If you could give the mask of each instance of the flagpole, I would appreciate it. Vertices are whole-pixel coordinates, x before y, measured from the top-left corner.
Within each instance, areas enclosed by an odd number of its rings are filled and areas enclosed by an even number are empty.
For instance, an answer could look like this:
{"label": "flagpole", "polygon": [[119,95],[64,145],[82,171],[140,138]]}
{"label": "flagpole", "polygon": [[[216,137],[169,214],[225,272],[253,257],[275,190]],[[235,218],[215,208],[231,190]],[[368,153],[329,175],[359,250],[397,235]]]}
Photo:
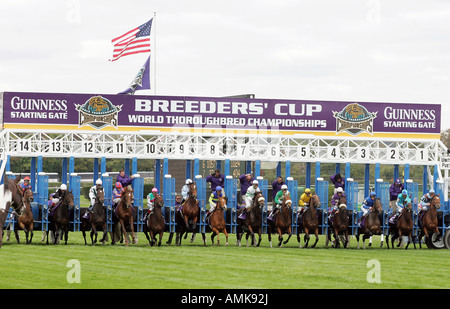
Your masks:
{"label": "flagpole", "polygon": [[[154,91],[153,92],[155,96],[156,94],[156,22],[155,24],[156,16],[156,12],[154,12],[153,23],[152,21],[153,27],[153,57],[152,55],[153,61],[153,68],[154,72],[153,83],[153,87]],[[150,72],[149,73],[150,75]]]}

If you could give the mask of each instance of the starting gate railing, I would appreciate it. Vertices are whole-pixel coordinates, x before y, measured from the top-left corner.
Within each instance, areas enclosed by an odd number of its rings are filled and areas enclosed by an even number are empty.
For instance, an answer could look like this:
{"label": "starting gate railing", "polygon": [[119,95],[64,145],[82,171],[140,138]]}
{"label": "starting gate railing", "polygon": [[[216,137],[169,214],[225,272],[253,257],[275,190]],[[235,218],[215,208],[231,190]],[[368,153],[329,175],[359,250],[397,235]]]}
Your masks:
{"label": "starting gate railing", "polygon": [[411,198],[413,209],[413,224],[414,222],[413,231],[413,235],[418,235],[418,228],[419,230],[418,221],[418,205],[420,201],[420,198],[418,192],[418,183],[414,183],[412,179],[407,179],[405,183],[405,188],[408,192],[408,196]]}
{"label": "starting gate railing", "polygon": [[357,222],[357,218],[358,216],[356,215],[358,210],[358,192],[359,194],[358,186],[358,182],[355,181],[351,178],[347,178],[346,192],[347,200],[347,210],[351,211],[351,216],[350,218],[351,226],[348,227],[351,228],[351,234],[354,235],[356,234],[358,226]]}
{"label": "starting gate railing", "polygon": [[391,214],[390,207],[390,201],[389,186],[390,186],[388,182],[384,182],[383,179],[377,179],[375,185],[375,191],[377,198],[379,198],[381,202],[383,210],[383,217],[382,215],[383,220],[382,221],[383,233],[385,236],[388,232],[389,228],[388,220],[390,212]]}
{"label": "starting gate railing", "polygon": [[230,223],[230,232],[232,233],[236,233],[237,225],[237,208],[238,202],[237,198],[238,198],[237,194],[238,184],[239,183],[238,179],[233,179],[232,176],[226,176],[225,181],[225,194],[227,198],[227,207],[230,211],[230,215],[231,217],[229,221]]}
{"label": "starting gate railing", "polygon": [[292,221],[292,232],[295,236],[297,233],[298,226],[297,222],[297,218],[298,200],[299,200],[298,193],[298,181],[293,179],[292,177],[287,177],[286,179],[286,183],[291,196],[292,204],[292,217],[291,215]]}
{"label": "starting gate railing", "polygon": [[133,191],[134,201],[134,205],[137,209],[136,223],[136,231],[139,232],[143,232],[143,224],[144,224],[143,220],[144,192],[144,178],[140,177],[140,175],[139,174],[135,174],[133,178],[132,185],[134,192]]}
{"label": "starting gate railing", "polygon": [[[175,220],[175,199],[176,195],[175,188],[175,179],[171,178],[171,174],[165,174],[163,181],[163,191],[164,209],[164,213],[166,218],[166,224],[169,228],[169,232],[175,232],[176,223]],[[168,218],[166,217],[168,213]]]}
{"label": "starting gate railing", "polygon": [[[205,233],[206,231],[207,224],[205,220],[207,211],[206,206],[207,199],[206,192],[206,180],[204,177],[203,179],[201,175],[196,175],[195,177],[195,181],[197,188],[197,199],[199,203],[200,213],[199,232],[201,233]],[[225,217],[226,213],[224,213]]]}
{"label": "starting gate railing", "polygon": [[102,182],[104,190],[104,206],[106,206],[106,210],[107,230],[108,232],[112,232],[113,221],[112,216],[113,218],[113,212],[112,208],[113,202],[113,178],[107,173],[103,173],[102,176]]}
{"label": "starting gate railing", "polygon": [[75,173],[71,173],[69,176],[69,190],[73,192],[72,193],[74,197],[74,209],[73,230],[76,231],[80,231],[81,220],[80,213],[81,211],[80,204],[81,176],[79,176]]}
{"label": "starting gate railing", "polygon": [[328,206],[329,200],[328,202],[329,190],[329,182],[324,180],[322,179],[324,178],[317,178],[317,187],[315,188],[315,192],[319,197],[321,203],[322,217],[321,232],[323,235],[327,234],[328,224],[327,216],[328,212]]}

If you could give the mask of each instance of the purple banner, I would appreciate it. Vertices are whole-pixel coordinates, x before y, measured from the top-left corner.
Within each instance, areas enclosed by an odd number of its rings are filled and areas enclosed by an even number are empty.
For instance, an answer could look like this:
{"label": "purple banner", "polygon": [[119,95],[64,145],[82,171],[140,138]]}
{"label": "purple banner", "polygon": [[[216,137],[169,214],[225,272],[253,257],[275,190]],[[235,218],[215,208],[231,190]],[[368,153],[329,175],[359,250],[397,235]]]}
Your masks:
{"label": "purple banner", "polygon": [[437,104],[420,104],[324,101],[253,99],[165,96],[149,96],[41,93],[21,93],[5,92],[3,96],[3,128],[16,128],[20,125],[31,125],[37,129],[42,125],[53,125],[55,129],[86,129],[129,130],[159,128],[197,128],[243,130],[279,130],[281,134],[306,133],[328,134],[357,136],[364,133],[375,136],[380,133],[403,133],[426,134],[440,134],[441,105]]}

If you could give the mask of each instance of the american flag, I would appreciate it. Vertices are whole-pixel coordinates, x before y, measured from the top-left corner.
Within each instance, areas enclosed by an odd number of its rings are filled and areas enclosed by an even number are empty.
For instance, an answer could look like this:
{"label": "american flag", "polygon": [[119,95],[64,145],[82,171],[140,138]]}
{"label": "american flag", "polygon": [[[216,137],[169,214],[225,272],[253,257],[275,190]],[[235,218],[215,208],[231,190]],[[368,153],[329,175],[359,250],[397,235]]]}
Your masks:
{"label": "american flag", "polygon": [[115,61],[124,56],[147,52],[150,52],[150,33],[153,19],[144,24],[138,27],[131,30],[120,36],[113,39],[112,44],[114,45],[113,58],[109,61]]}

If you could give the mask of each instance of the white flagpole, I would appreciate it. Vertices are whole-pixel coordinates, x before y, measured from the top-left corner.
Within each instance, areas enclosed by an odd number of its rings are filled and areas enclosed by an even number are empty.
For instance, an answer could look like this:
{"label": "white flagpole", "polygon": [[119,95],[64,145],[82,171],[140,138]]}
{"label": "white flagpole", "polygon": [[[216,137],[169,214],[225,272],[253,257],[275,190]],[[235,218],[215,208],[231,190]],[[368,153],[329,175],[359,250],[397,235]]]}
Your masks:
{"label": "white flagpole", "polygon": [[156,94],[156,21],[156,12],[154,12],[153,23],[152,21],[153,43],[153,50],[152,54],[153,54],[151,58],[153,59],[153,92],[155,96]]}

